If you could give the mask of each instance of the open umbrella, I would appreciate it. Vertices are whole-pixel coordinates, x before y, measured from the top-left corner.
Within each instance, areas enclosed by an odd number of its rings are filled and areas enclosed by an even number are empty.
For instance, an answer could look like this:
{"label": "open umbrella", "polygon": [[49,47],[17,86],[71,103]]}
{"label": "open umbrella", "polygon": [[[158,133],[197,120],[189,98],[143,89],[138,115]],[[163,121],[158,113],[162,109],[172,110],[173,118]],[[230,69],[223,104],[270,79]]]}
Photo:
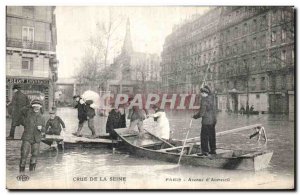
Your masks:
{"label": "open umbrella", "polygon": [[88,90],[84,92],[81,96],[84,101],[91,100],[93,101],[93,104],[90,106],[95,109],[95,108],[99,108],[100,106],[100,97],[98,93],[90,90]]}

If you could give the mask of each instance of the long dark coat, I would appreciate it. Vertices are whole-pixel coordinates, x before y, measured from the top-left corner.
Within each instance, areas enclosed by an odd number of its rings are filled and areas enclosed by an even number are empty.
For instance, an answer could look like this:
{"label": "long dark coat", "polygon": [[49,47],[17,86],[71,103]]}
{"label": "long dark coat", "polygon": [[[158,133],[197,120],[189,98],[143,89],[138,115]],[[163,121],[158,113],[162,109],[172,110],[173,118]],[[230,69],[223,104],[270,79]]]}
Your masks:
{"label": "long dark coat", "polygon": [[82,123],[87,120],[87,115],[86,106],[85,104],[81,104],[78,102],[80,101],[76,102],[74,107],[77,108],[78,112],[78,119],[80,123]]}
{"label": "long dark coat", "polygon": [[[41,132],[45,132],[45,122],[44,118],[40,112],[36,113],[34,112],[32,107],[30,106],[26,106],[28,107],[23,108],[21,112],[22,118],[22,124],[24,127],[24,131],[21,139],[24,141],[28,141],[31,143],[39,143],[41,140]],[[38,130],[37,126],[42,126],[42,131]]]}
{"label": "long dark coat", "polygon": [[106,133],[112,134],[114,129],[119,128],[125,128],[126,126],[126,118],[125,113],[123,114],[119,113],[121,112],[116,112],[115,109],[114,109],[109,112],[109,113],[106,125]]}
{"label": "long dark coat", "polygon": [[217,123],[216,114],[216,104],[215,106],[214,96],[211,94],[210,94],[206,97],[202,97],[201,99],[200,108],[199,112],[195,115],[193,117],[194,119],[198,119],[198,118],[202,117],[202,124],[205,125],[212,125]]}
{"label": "long dark coat", "polygon": [[29,105],[30,105],[30,101],[28,97],[20,91],[16,91],[12,99],[11,105],[12,107],[11,113],[12,119],[12,126],[17,126],[21,125],[21,110],[25,107]]}

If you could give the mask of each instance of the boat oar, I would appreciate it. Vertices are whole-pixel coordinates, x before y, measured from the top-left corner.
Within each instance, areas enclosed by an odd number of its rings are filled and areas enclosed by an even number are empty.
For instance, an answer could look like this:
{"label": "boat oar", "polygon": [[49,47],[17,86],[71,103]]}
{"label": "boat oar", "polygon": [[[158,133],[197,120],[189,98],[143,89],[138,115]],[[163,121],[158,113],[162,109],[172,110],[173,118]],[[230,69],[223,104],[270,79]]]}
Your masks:
{"label": "boat oar", "polygon": [[193,122],[192,118],[189,125],[189,129],[186,135],[185,141],[184,141],[182,149],[180,155],[178,162],[178,166],[180,163],[181,159],[184,152],[185,145],[190,131],[191,130],[192,120]]}

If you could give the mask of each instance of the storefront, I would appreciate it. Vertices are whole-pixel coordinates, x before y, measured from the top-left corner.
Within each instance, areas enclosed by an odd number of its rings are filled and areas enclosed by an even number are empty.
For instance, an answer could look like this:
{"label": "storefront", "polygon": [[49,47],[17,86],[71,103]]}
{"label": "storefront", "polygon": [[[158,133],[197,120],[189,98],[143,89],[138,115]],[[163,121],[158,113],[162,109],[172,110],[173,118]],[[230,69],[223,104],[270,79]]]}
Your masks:
{"label": "storefront", "polygon": [[28,96],[30,100],[35,99],[39,99],[43,100],[45,110],[49,110],[53,105],[54,98],[53,89],[53,83],[48,79],[39,79],[35,78],[33,79],[29,78],[11,77],[7,77],[6,80],[6,99],[7,103],[12,100],[13,94],[13,85],[17,84],[21,87],[21,91]]}

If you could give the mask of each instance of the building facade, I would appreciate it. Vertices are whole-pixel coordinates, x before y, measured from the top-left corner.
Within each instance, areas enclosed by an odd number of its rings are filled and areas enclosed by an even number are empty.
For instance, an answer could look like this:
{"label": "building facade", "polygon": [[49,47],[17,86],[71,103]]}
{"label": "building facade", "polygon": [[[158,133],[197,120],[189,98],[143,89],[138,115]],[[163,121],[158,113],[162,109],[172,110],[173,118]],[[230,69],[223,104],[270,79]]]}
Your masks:
{"label": "building facade", "polygon": [[40,98],[44,100],[46,110],[53,106],[54,98],[54,83],[57,79],[57,69],[58,61],[56,58],[56,46],[57,40],[55,16],[55,7],[49,6],[45,7],[41,6],[8,6],[6,9],[6,95],[7,101],[10,101],[13,95],[12,88],[15,83],[21,86],[21,91],[29,96],[30,99],[36,98]]}
{"label": "building facade", "polygon": [[166,38],[162,55],[162,72],[163,90],[167,92],[174,92],[197,93],[204,80],[217,93],[218,110],[228,110],[236,112],[244,107],[253,105],[255,110],[263,112],[280,113],[294,112],[294,37],[294,11],[293,7],[239,7],[217,7],[213,8],[208,12],[174,28],[172,33]]}

